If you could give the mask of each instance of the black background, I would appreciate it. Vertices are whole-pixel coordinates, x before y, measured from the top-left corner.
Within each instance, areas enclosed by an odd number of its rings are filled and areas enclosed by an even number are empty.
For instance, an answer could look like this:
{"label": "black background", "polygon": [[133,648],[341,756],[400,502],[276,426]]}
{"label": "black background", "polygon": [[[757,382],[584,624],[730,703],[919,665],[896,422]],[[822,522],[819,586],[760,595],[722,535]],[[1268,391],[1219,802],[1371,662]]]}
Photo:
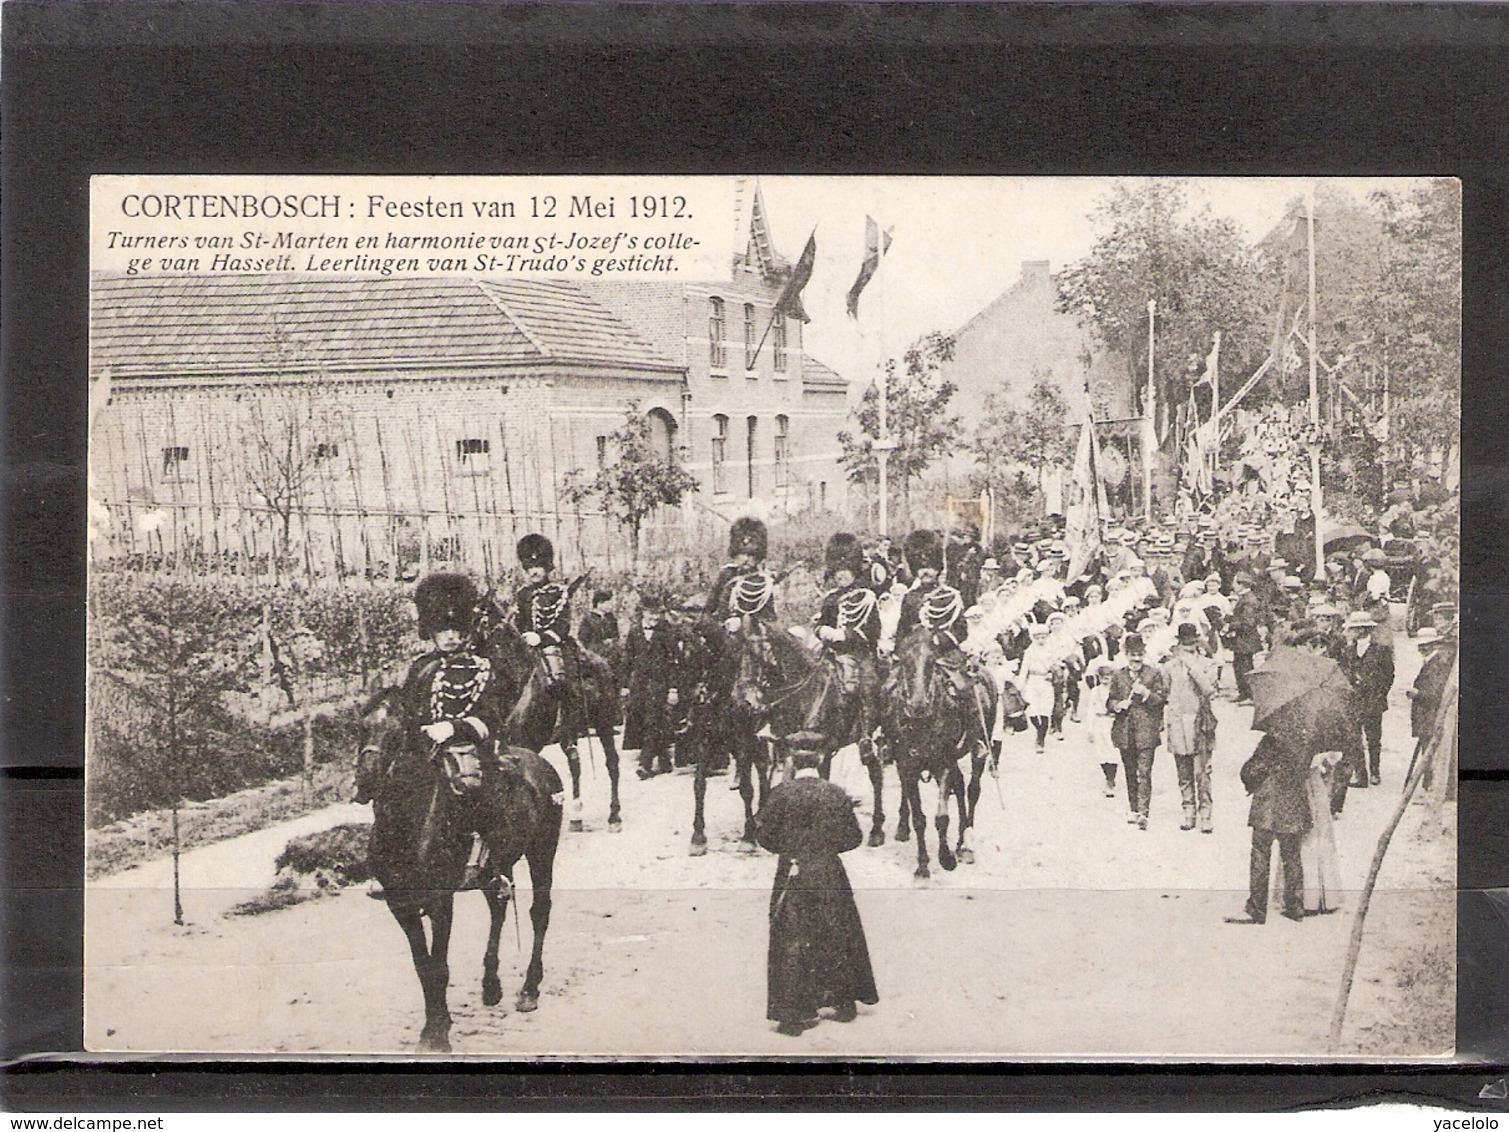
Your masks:
{"label": "black background", "polygon": [[1475,1097],[1509,1057],[1509,923],[1475,890],[1509,885],[1509,713],[1505,537],[1509,537],[1509,397],[1500,389],[1509,352],[1509,11],[1497,6],[988,6],[984,5],[508,6],[473,4],[8,4],[3,27],[3,411],[5,455],[3,679],[4,983],[0,1040],[7,1058],[81,1048],[83,649],[89,175],[97,173],[468,174],[557,173],[1451,175],[1464,180],[1463,662],[1458,1051],[1483,1063],[1468,1068],[794,1065],[513,1067],[258,1063],[17,1061],[3,1077],[6,1107],[343,1110],[603,1107],[746,1108],[1273,1109],[1394,1094],[1504,1109]]}

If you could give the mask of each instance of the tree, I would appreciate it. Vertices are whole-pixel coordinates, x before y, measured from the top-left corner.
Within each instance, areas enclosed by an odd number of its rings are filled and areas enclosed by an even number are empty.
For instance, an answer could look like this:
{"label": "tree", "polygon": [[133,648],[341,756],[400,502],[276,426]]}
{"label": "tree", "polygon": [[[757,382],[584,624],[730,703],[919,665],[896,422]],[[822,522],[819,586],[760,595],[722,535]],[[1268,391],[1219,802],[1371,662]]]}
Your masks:
{"label": "tree", "polygon": [[1035,489],[1042,494],[1046,469],[1068,465],[1073,453],[1073,445],[1068,418],[1068,405],[1060,390],[1044,373],[1038,372],[1024,411],[1011,407],[1002,395],[994,393],[987,396],[982,417],[967,445],[981,467],[983,482],[999,497],[1011,492],[1016,469],[1030,468]]}
{"label": "tree", "polygon": [[562,498],[576,506],[594,501],[629,534],[633,561],[639,560],[643,522],[661,506],[677,506],[689,494],[699,490],[698,480],[675,462],[662,457],[654,450],[649,415],[640,412],[637,403],[627,405],[624,423],[606,438],[614,459],[589,478],[580,467],[566,473],[561,491]]}
{"label": "tree", "polygon": [[293,515],[307,513],[309,493],[329,449],[329,431],[314,393],[304,389],[280,389],[253,399],[249,409],[246,466],[246,476],[254,492],[270,512],[276,525],[277,545],[274,568],[280,575],[291,557]]}
{"label": "tree", "polygon": [[145,586],[125,576],[105,576],[92,589],[91,669],[132,701],[146,725],[134,773],[165,786],[171,799],[174,923],[184,924],[179,877],[180,851],[179,810],[192,782],[197,763],[213,743],[224,742],[231,722],[222,699],[228,693],[246,691],[256,655],[258,610],[237,587],[154,578]]}
{"label": "tree", "polygon": [[1457,182],[1439,178],[1402,194],[1384,191],[1372,197],[1389,237],[1383,272],[1384,344],[1390,396],[1388,444],[1394,458],[1409,463],[1420,459],[1428,466],[1439,463],[1444,474],[1458,441],[1461,406],[1461,198]]}
{"label": "tree", "polygon": [[[921,477],[934,461],[951,450],[963,427],[958,417],[949,415],[947,410],[957,386],[941,377],[941,367],[954,358],[954,338],[934,331],[918,339],[904,351],[899,365],[893,358],[885,363],[888,433],[896,446],[889,458],[888,469],[901,484],[905,509],[909,512],[911,482]],[[858,434],[845,430],[838,433],[842,463],[851,482],[863,485],[878,484],[878,465],[874,445],[879,436],[879,389],[873,383],[864,393],[858,413]]]}
{"label": "tree", "polygon": [[1187,403],[1216,331],[1222,332],[1223,366],[1246,372],[1267,351],[1263,296],[1256,259],[1232,222],[1211,216],[1207,208],[1191,215],[1184,186],[1180,181],[1157,180],[1138,184],[1117,183],[1091,216],[1100,233],[1089,255],[1066,268],[1059,277],[1058,310],[1078,315],[1105,348],[1124,359],[1136,406],[1144,407],[1148,367],[1148,302],[1156,301],[1154,364],[1162,432],[1176,406]]}

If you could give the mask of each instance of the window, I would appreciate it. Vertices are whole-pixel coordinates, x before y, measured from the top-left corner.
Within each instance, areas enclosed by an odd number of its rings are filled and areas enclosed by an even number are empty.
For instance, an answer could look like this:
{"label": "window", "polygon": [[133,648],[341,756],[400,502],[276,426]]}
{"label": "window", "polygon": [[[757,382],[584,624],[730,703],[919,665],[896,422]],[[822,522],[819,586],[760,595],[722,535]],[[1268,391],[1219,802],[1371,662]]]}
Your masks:
{"label": "window", "polygon": [[786,490],[790,485],[790,450],[789,417],[783,414],[775,418],[774,452],[775,486],[778,490]]}
{"label": "window", "polygon": [[788,367],[788,328],[787,317],[783,312],[774,314],[772,330],[774,369],[777,374],[785,374]]}
{"label": "window", "polygon": [[606,435],[600,435],[595,438],[597,466],[600,470],[604,470],[607,465],[607,451],[608,439]]}
{"label": "window", "polygon": [[320,442],[315,445],[312,458],[317,462],[338,458],[338,444],[331,442]]}
{"label": "window", "polygon": [[756,496],[757,488],[756,453],[757,429],[757,417],[750,415],[747,419],[747,444],[746,448],[747,466],[747,495],[752,499]]}
{"label": "window", "polygon": [[173,478],[185,473],[189,455],[189,448],[185,446],[170,446],[162,448],[162,472],[164,479]]}
{"label": "window", "polygon": [[721,298],[715,296],[710,299],[709,324],[710,364],[712,369],[725,369],[727,365],[726,336],[726,323],[724,303]]}
{"label": "window", "polygon": [[746,303],[743,308],[745,363],[746,370],[754,370],[756,361],[757,329],[754,305]]}
{"label": "window", "polygon": [[486,438],[464,438],[456,440],[456,458],[459,471],[463,474],[483,474],[487,473],[490,454],[490,440]]}
{"label": "window", "polygon": [[726,473],[726,454],[729,426],[729,418],[721,414],[713,416],[713,430],[711,448],[713,490],[715,494],[727,492]]}

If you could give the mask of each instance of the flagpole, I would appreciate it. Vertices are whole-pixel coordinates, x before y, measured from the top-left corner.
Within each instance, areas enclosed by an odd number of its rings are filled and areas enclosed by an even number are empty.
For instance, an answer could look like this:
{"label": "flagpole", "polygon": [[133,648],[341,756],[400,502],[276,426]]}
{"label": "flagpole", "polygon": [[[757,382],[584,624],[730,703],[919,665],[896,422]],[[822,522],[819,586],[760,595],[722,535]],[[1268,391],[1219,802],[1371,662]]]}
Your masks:
{"label": "flagpole", "polygon": [[1316,334],[1316,266],[1314,216],[1314,190],[1313,185],[1307,196],[1308,288],[1308,304],[1309,324],[1308,331],[1310,418],[1312,432],[1310,448],[1310,481],[1312,517],[1314,521],[1314,563],[1317,577],[1324,577],[1324,540],[1323,501],[1320,472],[1319,415]]}
{"label": "flagpole", "polygon": [[[874,290],[871,297],[871,309],[875,313],[879,335],[879,357],[878,431],[875,444],[878,466],[878,515],[879,533],[882,538],[889,537],[888,478],[888,461],[893,445],[889,434],[888,417],[888,372],[883,321],[883,307],[878,290]],[[873,277],[870,286],[874,286]],[[876,274],[880,271],[877,265]]]}
{"label": "flagpole", "polygon": [[1155,368],[1154,370],[1156,300],[1151,298],[1147,303],[1148,317],[1148,380],[1145,407],[1147,422],[1143,447],[1144,481],[1144,507],[1146,519],[1152,520],[1152,496],[1151,483],[1153,463],[1153,449],[1157,440]]}
{"label": "flagpole", "polygon": [[1214,334],[1214,343],[1212,355],[1213,363],[1211,369],[1212,391],[1212,434],[1210,446],[1210,484],[1212,495],[1214,492],[1214,478],[1219,466],[1220,434],[1219,423],[1220,389],[1219,372],[1221,331],[1217,330]]}

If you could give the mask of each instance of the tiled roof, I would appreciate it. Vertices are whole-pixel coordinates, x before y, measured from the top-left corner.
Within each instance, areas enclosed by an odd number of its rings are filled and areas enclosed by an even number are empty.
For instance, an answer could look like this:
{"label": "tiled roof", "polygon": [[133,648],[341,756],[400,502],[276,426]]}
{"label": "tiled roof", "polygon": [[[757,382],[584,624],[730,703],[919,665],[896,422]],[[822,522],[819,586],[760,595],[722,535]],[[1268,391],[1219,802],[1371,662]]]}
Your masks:
{"label": "tiled roof", "polygon": [[566,280],[360,279],[279,276],[258,277],[96,275],[91,284],[91,366],[109,366],[120,376],[290,369],[367,367],[387,364],[526,363],[548,360],[659,368],[674,366],[617,316]]}
{"label": "tiled roof", "polygon": [[804,356],[802,379],[804,384],[815,386],[826,386],[845,387],[849,384],[846,379],[821,362],[809,356]]}

